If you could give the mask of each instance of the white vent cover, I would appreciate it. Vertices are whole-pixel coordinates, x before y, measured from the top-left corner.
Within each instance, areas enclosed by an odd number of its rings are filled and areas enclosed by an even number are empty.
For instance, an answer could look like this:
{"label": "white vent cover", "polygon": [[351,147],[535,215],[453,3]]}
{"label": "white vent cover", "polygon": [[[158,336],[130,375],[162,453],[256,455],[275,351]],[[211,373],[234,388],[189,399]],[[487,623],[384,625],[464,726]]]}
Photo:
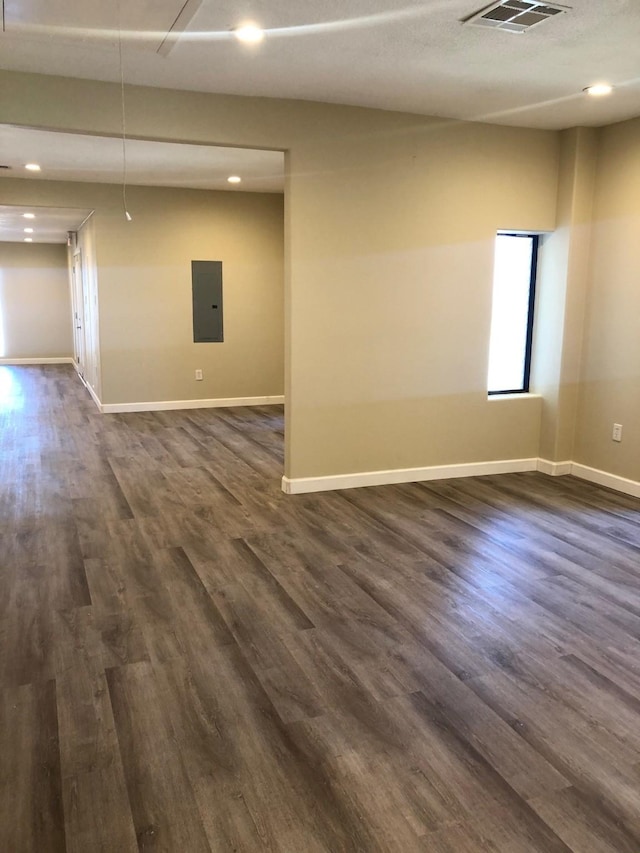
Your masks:
{"label": "white vent cover", "polygon": [[569,11],[569,7],[546,3],[541,0],[502,0],[494,3],[464,20],[463,23],[518,33],[522,33],[557,16]]}

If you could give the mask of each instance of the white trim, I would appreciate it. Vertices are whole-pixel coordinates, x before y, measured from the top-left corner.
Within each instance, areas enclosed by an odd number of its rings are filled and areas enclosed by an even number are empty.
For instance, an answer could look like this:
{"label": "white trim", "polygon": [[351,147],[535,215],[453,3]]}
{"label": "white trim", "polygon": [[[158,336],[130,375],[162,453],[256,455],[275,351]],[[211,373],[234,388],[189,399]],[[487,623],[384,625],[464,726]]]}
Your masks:
{"label": "white trim", "polygon": [[468,463],[420,468],[395,469],[326,476],[296,478],[282,477],[282,491],[288,494],[296,494],[423,481],[507,473],[538,471],[550,476],[564,476],[569,474],[632,496],[640,498],[640,482],[632,480],[570,461],[554,462],[539,458],[502,460],[474,463]]}
{"label": "white trim", "polygon": [[102,414],[104,411],[104,407],[93,388],[91,386],[79,373],[78,375],[86,389],[88,390],[97,407]]}
{"label": "white trim", "polygon": [[540,458],[538,459],[537,470],[540,472],[550,476],[562,476],[571,474],[573,464],[571,461],[555,462]]}
{"label": "white trim", "polygon": [[537,470],[538,458],[501,460],[473,463],[468,463],[418,468],[395,469],[328,476],[294,478],[282,477],[282,490],[288,494],[294,494],[372,486],[495,474],[527,472]]}
{"label": "white trim", "polygon": [[640,482],[632,480],[597,469],[577,463],[572,463],[571,468],[571,473],[575,476],[589,481],[635,497],[640,497]]}
{"label": "white trim", "polygon": [[137,412],[208,408],[284,404],[284,395],[271,396],[244,397],[165,401],[155,401],[128,403],[101,404],[101,410],[105,413],[114,413]]}
{"label": "white trim", "polygon": [[487,397],[488,401],[494,401],[533,400],[542,399],[542,395],[535,392],[514,392],[502,394],[503,393],[489,394]]}
{"label": "white trim", "polygon": [[0,358],[0,364],[9,365],[33,365],[56,364],[75,364],[73,357],[44,357],[22,358],[9,358]]}

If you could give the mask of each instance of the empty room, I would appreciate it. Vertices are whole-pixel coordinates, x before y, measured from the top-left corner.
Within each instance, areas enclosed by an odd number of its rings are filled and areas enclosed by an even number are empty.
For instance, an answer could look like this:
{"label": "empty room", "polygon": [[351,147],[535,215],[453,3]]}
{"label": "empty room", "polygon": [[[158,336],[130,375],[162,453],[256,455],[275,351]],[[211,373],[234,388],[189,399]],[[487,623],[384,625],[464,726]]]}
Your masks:
{"label": "empty room", "polygon": [[640,842],[640,113],[639,7],[631,0],[561,4],[533,0],[328,3],[160,0],[151,4],[4,1],[0,55],[0,850],[21,853],[110,851],[352,853],[638,853]]}

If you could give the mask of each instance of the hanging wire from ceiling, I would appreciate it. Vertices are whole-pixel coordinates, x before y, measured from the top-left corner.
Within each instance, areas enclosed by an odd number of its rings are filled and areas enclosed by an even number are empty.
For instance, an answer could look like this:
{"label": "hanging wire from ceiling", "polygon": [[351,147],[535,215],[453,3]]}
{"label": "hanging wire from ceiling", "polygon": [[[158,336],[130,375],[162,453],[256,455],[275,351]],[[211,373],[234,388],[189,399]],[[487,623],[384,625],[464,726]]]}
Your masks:
{"label": "hanging wire from ceiling", "polygon": [[121,127],[122,149],[122,200],[125,217],[127,221],[132,221],[132,217],[128,211],[126,191],[127,189],[127,165],[126,136],[126,119],[125,96],[124,70],[123,53],[121,21],[120,17],[121,13],[121,5],[118,1],[118,43],[119,65],[121,97]]}

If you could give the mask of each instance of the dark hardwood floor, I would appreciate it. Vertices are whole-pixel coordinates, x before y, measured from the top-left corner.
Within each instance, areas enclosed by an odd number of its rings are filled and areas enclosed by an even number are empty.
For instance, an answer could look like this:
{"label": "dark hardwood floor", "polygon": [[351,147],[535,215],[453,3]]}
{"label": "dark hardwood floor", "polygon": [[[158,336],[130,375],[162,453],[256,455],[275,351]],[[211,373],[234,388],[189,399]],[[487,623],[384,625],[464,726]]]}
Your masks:
{"label": "dark hardwood floor", "polygon": [[552,853],[638,853],[640,849],[640,502],[570,478],[519,474],[288,497],[281,493],[283,426],[280,406],[101,416],[69,366],[0,368],[0,850],[15,853],[114,851],[334,853],[345,851]]}

